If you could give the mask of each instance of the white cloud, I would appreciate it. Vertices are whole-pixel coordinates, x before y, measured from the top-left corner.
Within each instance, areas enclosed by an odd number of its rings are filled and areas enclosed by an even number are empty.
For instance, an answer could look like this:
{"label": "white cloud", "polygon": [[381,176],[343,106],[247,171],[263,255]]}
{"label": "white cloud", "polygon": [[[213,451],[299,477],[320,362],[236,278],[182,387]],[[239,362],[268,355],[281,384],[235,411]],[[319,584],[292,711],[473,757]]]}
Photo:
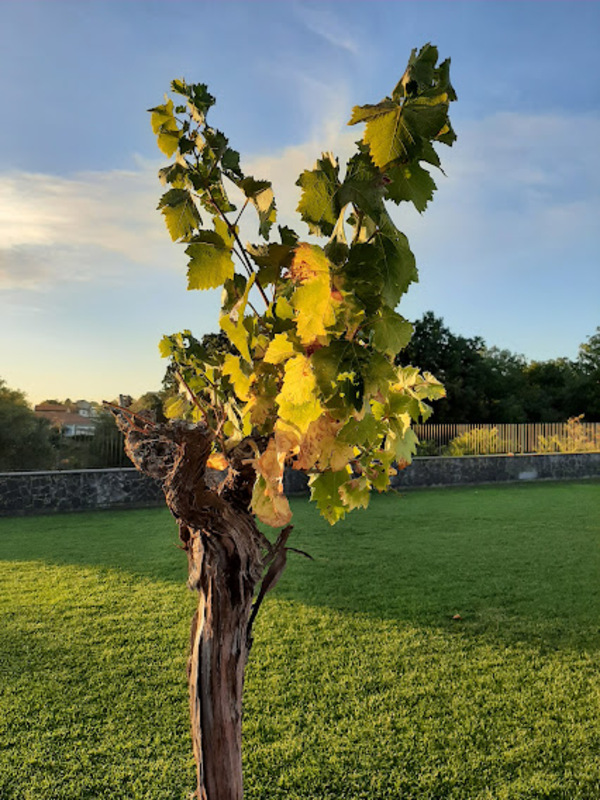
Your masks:
{"label": "white cloud", "polygon": [[[439,148],[448,177],[438,176],[439,191],[429,209],[421,217],[408,206],[396,212],[399,224],[409,237],[428,287],[437,283],[446,294],[469,289],[470,283],[505,282],[526,273],[546,279],[571,265],[565,262],[573,251],[594,253],[598,246],[598,219],[600,215],[600,160],[596,143],[600,138],[600,121],[594,117],[564,118],[554,115],[498,114],[482,120],[462,123],[455,148]],[[143,269],[184,271],[185,257],[182,247],[174,247],[155,208],[160,193],[155,164],[138,163],[136,170],[78,174],[70,178],[39,174],[11,173],[0,176],[0,287],[36,289],[66,281],[118,281]],[[295,212],[300,193],[294,182],[304,169],[310,169],[322,151],[333,150],[344,164],[362,131],[345,127],[341,111],[334,106],[308,141],[266,156],[243,159],[247,173],[273,181],[279,212],[279,223],[293,225],[303,237],[308,233]],[[244,237],[255,241],[257,231],[249,209],[241,232]]]}
{"label": "white cloud", "polygon": [[42,288],[51,282],[103,279],[117,279],[125,263],[156,267],[173,262],[173,253],[160,216],[155,210],[159,191],[155,168],[148,166],[134,171],[89,172],[67,177],[35,173],[13,172],[0,176],[0,288]]}
{"label": "white cloud", "polygon": [[298,17],[304,24],[306,28],[324,40],[333,47],[345,51],[353,56],[358,56],[361,50],[358,40],[350,33],[345,22],[329,8],[322,4],[312,5],[301,3],[294,6]]}

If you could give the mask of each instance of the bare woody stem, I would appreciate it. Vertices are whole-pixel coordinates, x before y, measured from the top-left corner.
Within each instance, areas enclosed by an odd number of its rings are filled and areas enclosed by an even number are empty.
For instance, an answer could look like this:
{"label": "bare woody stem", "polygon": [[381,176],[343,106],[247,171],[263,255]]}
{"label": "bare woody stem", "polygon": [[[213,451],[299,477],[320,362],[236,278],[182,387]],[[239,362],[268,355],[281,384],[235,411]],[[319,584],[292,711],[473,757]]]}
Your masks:
{"label": "bare woody stem", "polygon": [[[207,189],[212,204],[215,208],[221,218],[227,226],[230,234],[234,239],[240,251],[239,257],[241,257],[242,262],[248,271],[249,275],[253,274],[257,275],[257,273],[253,268],[245,248],[238,235],[235,225],[231,223],[214,199],[210,189]],[[255,278],[255,284],[261,295],[267,307],[269,307],[270,302],[262,286],[257,278]]]}

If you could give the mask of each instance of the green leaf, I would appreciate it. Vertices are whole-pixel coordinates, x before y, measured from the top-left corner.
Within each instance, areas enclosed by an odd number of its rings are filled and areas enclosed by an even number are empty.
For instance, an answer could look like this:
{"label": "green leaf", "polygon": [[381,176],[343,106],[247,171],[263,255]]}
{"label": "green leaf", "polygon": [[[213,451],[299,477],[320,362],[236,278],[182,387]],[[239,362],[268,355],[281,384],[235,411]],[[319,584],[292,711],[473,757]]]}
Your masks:
{"label": "green leaf", "polygon": [[293,256],[294,251],[294,247],[286,244],[271,243],[267,244],[254,245],[250,244],[245,248],[259,268],[259,282],[264,286],[270,283],[276,283],[279,279],[284,268],[289,266]]}
{"label": "green leaf", "polygon": [[410,56],[406,71],[396,86],[392,94],[393,100],[398,100],[419,90],[423,90],[429,88],[434,80],[435,72],[435,66],[438,56],[438,51],[436,47],[428,43],[419,51],[413,49]]}
{"label": "green leaf", "polygon": [[371,155],[376,166],[383,170],[391,162],[397,159],[408,161],[418,154],[418,144],[405,122],[403,111],[404,107],[398,106],[396,108],[386,113],[371,118],[367,123],[364,140],[369,146]]}
{"label": "green leaf", "polygon": [[351,247],[348,260],[341,273],[344,278],[344,289],[355,294],[364,306],[369,315],[376,313],[383,303],[390,307],[394,308],[411,283],[418,280],[415,258],[409,247],[407,238],[395,226],[384,211],[379,231],[372,236],[370,242],[356,244]]}
{"label": "green leaf", "polygon": [[209,108],[215,104],[215,98],[208,91],[207,85],[203,83],[189,84],[183,79],[176,79],[171,82],[171,90],[176,93],[186,97],[189,101],[190,111],[194,112],[191,116],[198,122],[203,123],[206,114]]}
{"label": "green leaf", "polygon": [[401,297],[407,290],[410,283],[418,281],[415,258],[409,246],[406,236],[397,229],[390,220],[390,225],[382,226],[379,233],[373,238],[373,246],[378,248],[378,266],[383,279],[382,296],[386,304],[393,308],[397,305]]}
{"label": "green leaf", "polygon": [[187,190],[175,188],[168,191],[161,197],[158,206],[165,218],[166,225],[173,241],[185,239],[201,224],[200,216],[191,195]]}
{"label": "green leaf", "polygon": [[173,344],[170,337],[164,335],[160,341],[158,347],[161,357],[166,358],[172,354],[173,350]]}
{"label": "green leaf", "polygon": [[171,157],[178,149],[180,133],[173,112],[173,102],[169,98],[166,103],[149,110],[151,114],[151,123],[153,131],[157,137],[158,148],[168,157]]}
{"label": "green leaf", "polygon": [[237,182],[237,185],[248,199],[255,199],[257,195],[269,188],[273,188],[271,182],[264,180],[258,180],[250,176],[248,176]]}
{"label": "green leaf", "polygon": [[366,475],[347,481],[340,486],[338,491],[341,498],[348,511],[358,508],[368,508],[370,497],[370,489]]}
{"label": "green leaf", "polygon": [[190,407],[190,403],[186,398],[179,394],[166,399],[164,406],[164,413],[168,419],[184,418]]}
{"label": "green leaf", "polygon": [[373,333],[373,337],[372,342],[374,347],[383,352],[393,356],[395,355],[407,346],[413,334],[413,327],[411,323],[406,320],[392,309],[388,307],[383,307],[369,326]]}
{"label": "green leaf", "polygon": [[397,204],[403,201],[411,201],[419,212],[424,212],[437,187],[429,172],[420,166],[418,162],[414,161],[407,164],[395,163],[385,170],[390,182],[387,186],[387,197]]}
{"label": "green leaf", "polygon": [[365,394],[369,397],[376,398],[380,396],[386,397],[389,392],[391,386],[395,381],[397,377],[397,373],[395,369],[388,359],[380,353],[373,351],[369,353],[363,370],[364,390]]}
{"label": "green leaf", "polygon": [[182,164],[175,162],[159,170],[158,175],[160,181],[163,186],[169,184],[177,188],[184,188],[187,176],[188,168]]}
{"label": "green leaf", "polygon": [[455,138],[448,119],[448,105],[457,98],[449,79],[449,61],[443,62],[439,67],[435,66],[438,55],[437,48],[427,44],[419,52],[413,51],[406,71],[392,93],[392,98],[387,97],[378,104],[356,107],[348,124],[367,123],[363,140],[368,146],[375,165],[380,169],[384,169],[392,162],[407,163],[411,161],[430,160],[431,156],[430,140],[434,140],[451,145]]}
{"label": "green leaf", "polygon": [[210,150],[215,160],[218,161],[223,157],[228,149],[228,139],[220,130],[209,127],[204,128],[204,137],[206,144]]}
{"label": "green leaf", "polygon": [[386,98],[378,104],[369,104],[362,106],[354,106],[351,118],[347,125],[353,125],[365,121],[371,120],[395,110],[399,104],[388,98]]}
{"label": "green leaf", "polygon": [[234,264],[232,257],[231,249],[227,247],[221,236],[214,232],[208,231],[202,231],[195,237],[193,242],[186,248],[185,252],[190,258],[188,265],[188,290],[217,288],[234,275]]}
{"label": "green leaf", "polygon": [[229,178],[235,182],[244,178],[244,176],[240,166],[240,154],[236,151],[230,148],[227,148],[221,159],[221,164],[223,171]]}
{"label": "green leaf", "polygon": [[342,207],[349,203],[353,204],[357,211],[361,212],[377,222],[384,208],[383,201],[383,194],[385,186],[381,172],[373,163],[367,147],[361,143],[358,143],[359,151],[348,162],[344,182],[339,192],[339,202]]}
{"label": "green leaf", "polygon": [[305,170],[296,181],[296,185],[302,188],[301,198],[297,208],[303,220],[308,226],[311,233],[317,235],[330,236],[341,212],[341,208],[337,195],[341,184],[338,177],[339,169],[339,164],[331,153],[325,153],[317,161],[313,170]]}
{"label": "green leaf", "polygon": [[332,297],[329,276],[320,275],[298,286],[291,299],[291,303],[297,312],[296,322],[298,335],[303,344],[311,344],[316,338],[326,335],[326,329],[335,324],[335,312],[336,304]]}
{"label": "green leaf", "polygon": [[287,226],[278,226],[281,242],[283,245],[287,245],[294,248],[298,242],[299,238],[295,231]]}
{"label": "green leaf", "polygon": [[340,487],[348,480],[350,473],[348,468],[335,472],[329,471],[316,475],[312,475],[309,480],[309,484],[311,491],[311,498],[317,505],[322,516],[332,525],[344,517],[347,510],[340,495]]}
{"label": "green leaf", "polygon": [[345,414],[349,411],[362,408],[364,395],[364,382],[363,373],[366,363],[370,356],[366,349],[356,343],[345,340],[336,340],[326,346],[315,351],[312,356],[313,371],[320,391],[329,409],[333,412]]}

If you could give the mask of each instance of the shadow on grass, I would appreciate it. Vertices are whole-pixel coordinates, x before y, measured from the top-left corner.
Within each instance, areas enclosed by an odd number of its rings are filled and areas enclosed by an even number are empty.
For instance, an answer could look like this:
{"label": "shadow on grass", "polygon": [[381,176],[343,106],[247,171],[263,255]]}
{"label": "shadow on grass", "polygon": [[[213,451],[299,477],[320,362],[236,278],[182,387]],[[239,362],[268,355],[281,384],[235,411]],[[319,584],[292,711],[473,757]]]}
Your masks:
{"label": "shadow on grass", "polygon": [[[312,554],[314,562],[290,553],[287,571],[275,591],[283,599],[432,628],[450,629],[458,635],[492,634],[507,642],[525,639],[550,649],[568,644],[591,650],[599,647],[600,576],[600,483],[546,484],[419,491],[373,497],[369,510],[355,512],[333,529],[321,519],[313,505],[302,499],[292,500],[295,527],[292,544]],[[0,560],[40,560],[48,563],[104,566],[162,581],[185,583],[187,559],[177,547],[176,526],[165,508],[0,520]]]}

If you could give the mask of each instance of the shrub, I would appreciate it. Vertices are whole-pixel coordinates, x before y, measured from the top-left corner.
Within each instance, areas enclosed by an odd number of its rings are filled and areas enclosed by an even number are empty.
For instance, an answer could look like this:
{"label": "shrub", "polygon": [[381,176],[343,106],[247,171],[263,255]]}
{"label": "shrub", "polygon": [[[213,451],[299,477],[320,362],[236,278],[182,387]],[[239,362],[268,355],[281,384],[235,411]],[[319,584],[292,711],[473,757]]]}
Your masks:
{"label": "shrub", "polygon": [[547,437],[540,435],[535,450],[539,453],[556,453],[595,452],[600,451],[600,437],[594,427],[589,428],[582,422],[584,414],[570,418],[566,424],[561,434],[557,434]]}
{"label": "shrub", "polygon": [[446,449],[446,455],[451,456],[486,455],[504,452],[504,446],[499,434],[498,428],[475,428],[460,435],[451,440]]}

